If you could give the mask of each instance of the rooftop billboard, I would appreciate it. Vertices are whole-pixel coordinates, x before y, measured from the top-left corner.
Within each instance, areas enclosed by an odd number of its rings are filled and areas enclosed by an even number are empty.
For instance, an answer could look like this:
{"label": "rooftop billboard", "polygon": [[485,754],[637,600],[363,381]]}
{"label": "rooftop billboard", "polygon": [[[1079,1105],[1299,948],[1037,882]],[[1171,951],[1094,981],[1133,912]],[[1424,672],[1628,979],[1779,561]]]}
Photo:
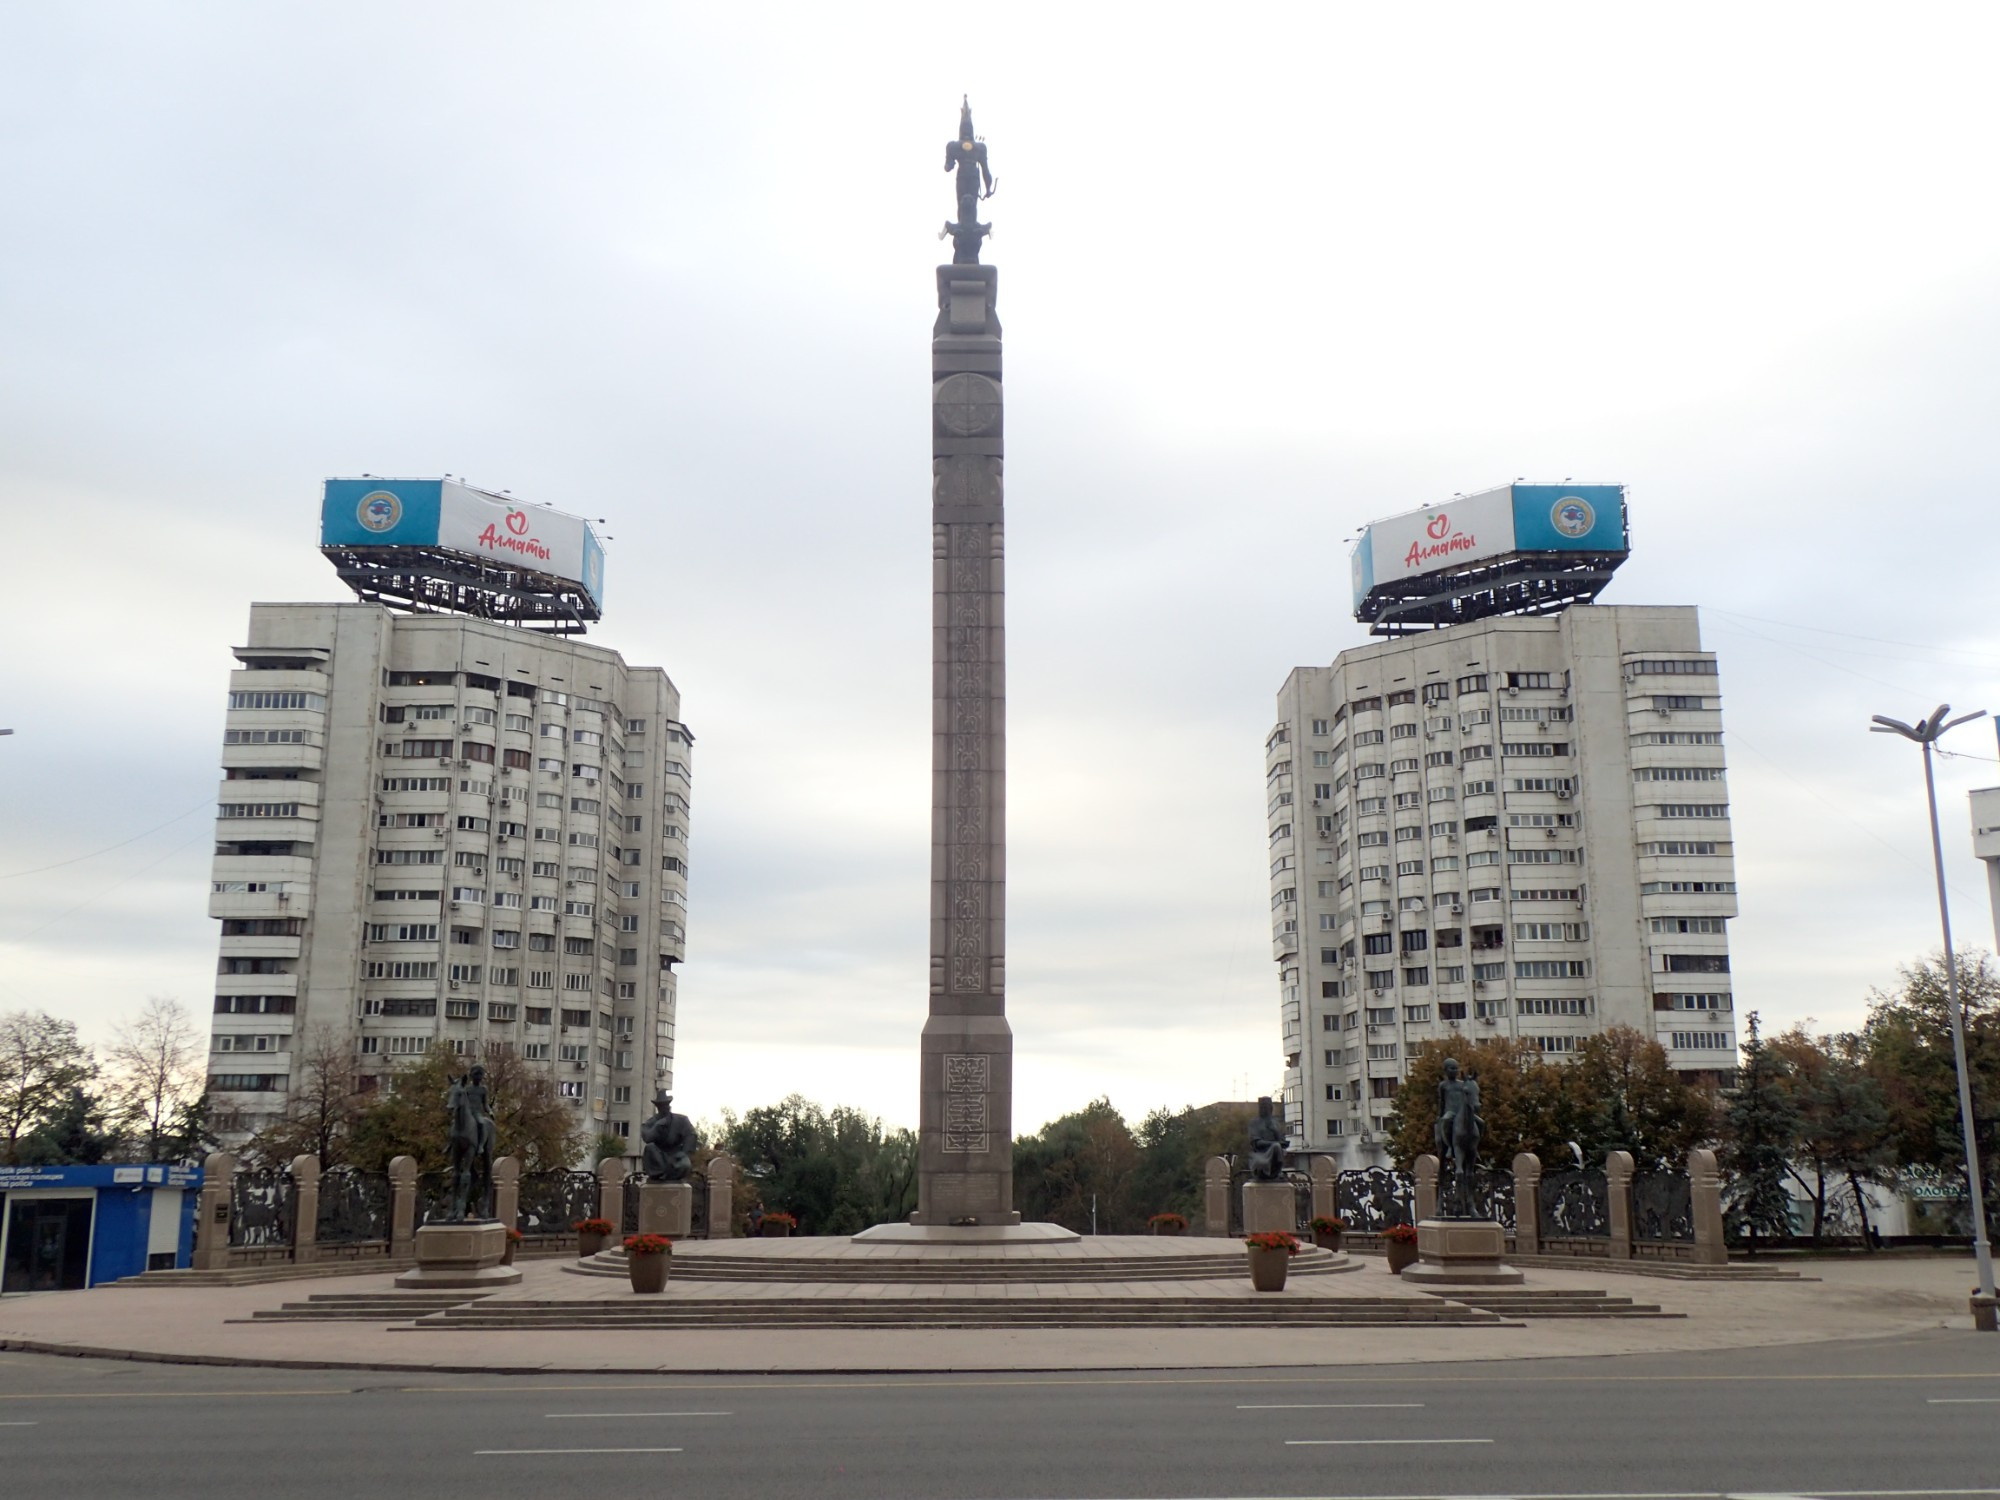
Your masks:
{"label": "rooftop billboard", "polygon": [[1525,483],[1502,487],[1372,523],[1365,528],[1351,556],[1353,599],[1358,616],[1377,589],[1426,575],[1449,573],[1520,554],[1553,553],[1623,554],[1628,550],[1623,485],[1550,485]]}
{"label": "rooftop billboard", "polygon": [[603,548],[586,521],[542,506],[531,506],[448,479],[390,479],[367,477],[327,479],[323,491],[321,547],[434,549],[578,585],[600,612],[603,599]]}

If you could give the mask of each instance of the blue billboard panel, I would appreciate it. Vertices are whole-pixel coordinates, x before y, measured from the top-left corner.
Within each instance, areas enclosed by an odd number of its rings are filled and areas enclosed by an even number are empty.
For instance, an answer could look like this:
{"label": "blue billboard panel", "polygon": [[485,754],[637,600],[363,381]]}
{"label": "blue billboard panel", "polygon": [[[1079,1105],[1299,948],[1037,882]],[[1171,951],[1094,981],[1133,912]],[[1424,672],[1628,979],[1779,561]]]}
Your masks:
{"label": "blue billboard panel", "polygon": [[321,545],[438,546],[444,481],[436,479],[335,478],[324,482]]}
{"label": "blue billboard panel", "polygon": [[1515,545],[1518,551],[1580,551],[1608,553],[1628,551],[1623,487],[1618,485],[1567,485],[1517,484],[1512,487]]}

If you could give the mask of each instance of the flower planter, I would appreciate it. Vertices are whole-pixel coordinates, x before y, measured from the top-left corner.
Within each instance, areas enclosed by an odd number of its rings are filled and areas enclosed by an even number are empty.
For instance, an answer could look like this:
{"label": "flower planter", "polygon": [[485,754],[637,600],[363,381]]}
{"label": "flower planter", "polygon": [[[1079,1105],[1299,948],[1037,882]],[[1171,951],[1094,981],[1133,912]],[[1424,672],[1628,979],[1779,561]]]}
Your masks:
{"label": "flower planter", "polygon": [[501,1264],[510,1266],[515,1263],[516,1251],[518,1242],[511,1235],[506,1240]]}
{"label": "flower planter", "polygon": [[578,1231],[578,1258],[588,1258],[597,1254],[603,1249],[606,1238],[605,1234],[586,1231]]}
{"label": "flower planter", "polygon": [[1336,1253],[1341,1250],[1343,1238],[1343,1230],[1315,1230],[1312,1234],[1313,1241],[1318,1248]]}
{"label": "flower planter", "polygon": [[634,1293],[662,1293],[668,1279],[671,1257],[669,1252],[628,1253],[627,1262],[629,1280]]}
{"label": "flower planter", "polygon": [[791,1233],[791,1226],[782,1222],[776,1223],[767,1220],[760,1225],[759,1233],[761,1237],[774,1238],[781,1238],[788,1237]]}
{"label": "flower planter", "polygon": [[1394,1240],[1390,1240],[1385,1243],[1385,1251],[1388,1269],[1391,1274],[1400,1274],[1403,1270],[1417,1261],[1419,1257],[1418,1247],[1414,1240],[1406,1242]]}
{"label": "flower planter", "polygon": [[1254,1289],[1259,1292],[1274,1292],[1283,1290],[1287,1277],[1290,1253],[1283,1249],[1266,1249],[1250,1245],[1247,1250],[1251,1280]]}
{"label": "flower planter", "polygon": [[1186,1231],[1184,1226],[1171,1224],[1154,1224],[1151,1232],[1156,1235],[1183,1235]]}

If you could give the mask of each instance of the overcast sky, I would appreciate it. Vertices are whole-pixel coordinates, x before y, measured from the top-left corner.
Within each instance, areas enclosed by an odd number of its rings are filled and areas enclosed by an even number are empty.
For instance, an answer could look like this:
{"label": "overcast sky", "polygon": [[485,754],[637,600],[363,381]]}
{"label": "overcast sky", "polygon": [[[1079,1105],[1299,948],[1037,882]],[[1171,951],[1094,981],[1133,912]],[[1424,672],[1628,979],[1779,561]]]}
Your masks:
{"label": "overcast sky", "polygon": [[[671,673],[697,736],[689,950],[681,984],[678,1095],[700,1117],[801,1091],[912,1124],[928,955],[929,354],[938,230],[953,208],[942,150],[967,90],[1001,184],[988,209],[1007,342],[1011,985],[1020,1129],[1106,1093],[1127,1112],[1276,1090],[1282,1065],[1268,907],[1261,747],[1285,673],[1366,639],[1349,612],[1345,539],[1364,520],[1523,476],[1628,483],[1635,552],[1604,602],[1696,604],[1723,675],[1742,910],[1732,940],[1739,1005],[1776,1024],[1856,1025],[1869,990],[1938,941],[1915,749],[1863,733],[1870,713],[1999,705],[2000,200],[1991,190],[2000,12],[1989,6],[1093,6],[239,5],[188,3],[0,7],[0,507],[8,556],[0,746],[0,1007],[48,1006],[100,1036],[153,992],[208,1010],[217,937],[205,912],[224,692],[251,601],[339,598],[316,543],[318,481],[330,473],[451,474],[609,522],[608,616],[590,638]],[[1993,943],[1964,792],[2000,781],[1991,730],[1962,729],[1939,782],[1960,934]]]}

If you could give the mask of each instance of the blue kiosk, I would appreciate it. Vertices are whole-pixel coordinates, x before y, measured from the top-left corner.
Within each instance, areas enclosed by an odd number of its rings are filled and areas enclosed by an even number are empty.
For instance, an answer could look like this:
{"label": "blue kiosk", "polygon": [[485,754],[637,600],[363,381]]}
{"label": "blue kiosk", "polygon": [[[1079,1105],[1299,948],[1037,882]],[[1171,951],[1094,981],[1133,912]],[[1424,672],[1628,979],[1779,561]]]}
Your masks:
{"label": "blue kiosk", "polygon": [[0,1166],[0,1293],[83,1289],[154,1269],[185,1268],[191,1264],[195,1218],[203,1172],[198,1167],[148,1164],[80,1166]]}

